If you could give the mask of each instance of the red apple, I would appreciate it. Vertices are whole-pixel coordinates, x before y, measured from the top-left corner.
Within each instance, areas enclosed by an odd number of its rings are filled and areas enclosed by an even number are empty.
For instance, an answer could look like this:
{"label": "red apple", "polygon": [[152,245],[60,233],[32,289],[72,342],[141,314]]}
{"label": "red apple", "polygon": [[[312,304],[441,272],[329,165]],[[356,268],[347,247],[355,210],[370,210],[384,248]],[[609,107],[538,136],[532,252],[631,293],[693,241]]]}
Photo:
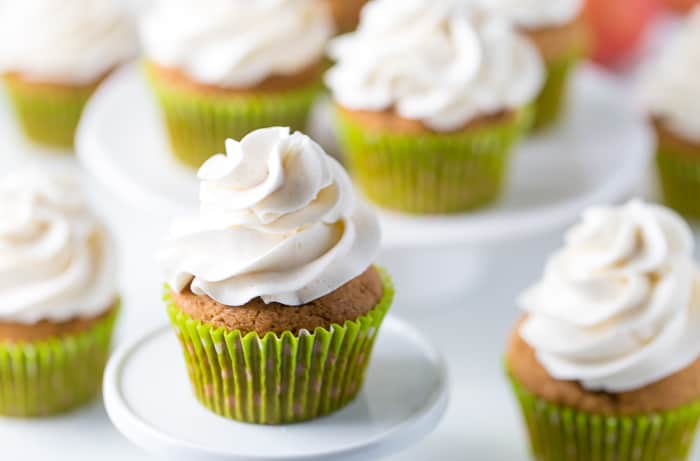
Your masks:
{"label": "red apple", "polygon": [[684,13],[688,12],[696,6],[700,4],[700,0],[663,0],[666,6],[676,11]]}
{"label": "red apple", "polygon": [[641,42],[648,28],[660,10],[658,0],[587,0],[585,11],[585,17],[591,29],[593,45],[593,58],[596,62],[609,66],[613,66],[622,62],[634,54]]}

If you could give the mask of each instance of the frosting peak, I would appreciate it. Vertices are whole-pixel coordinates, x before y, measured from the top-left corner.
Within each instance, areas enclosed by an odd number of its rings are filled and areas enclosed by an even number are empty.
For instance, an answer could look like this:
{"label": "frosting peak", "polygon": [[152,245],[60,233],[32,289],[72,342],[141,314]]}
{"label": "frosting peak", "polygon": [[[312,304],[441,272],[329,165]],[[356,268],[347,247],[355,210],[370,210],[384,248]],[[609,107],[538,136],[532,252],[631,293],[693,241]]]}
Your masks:
{"label": "frosting peak", "polygon": [[292,306],[306,303],[325,295],[359,275],[371,265],[378,251],[380,237],[377,218],[363,206],[355,202],[349,177],[342,167],[308,137],[298,132],[291,134],[289,128],[267,128],[254,131],[239,141],[226,140],[226,153],[211,157],[199,170],[201,207],[199,215],[176,220],[158,256],[167,281],[174,290],[181,291],[189,286],[194,294],[209,296],[225,305],[240,306],[259,296],[267,303],[276,302]]}
{"label": "frosting peak", "polygon": [[0,242],[0,320],[31,324],[42,320],[63,321],[82,316],[96,316],[112,306],[116,296],[115,271],[115,253],[111,239],[104,228],[89,210],[83,199],[79,181],[71,174],[49,173],[38,168],[30,168],[10,174],[0,180]]}
{"label": "frosting peak", "polygon": [[426,126],[438,131],[453,131],[461,128],[472,119],[506,110],[518,109],[534,100],[543,83],[544,71],[538,52],[528,40],[517,33],[510,23],[474,5],[465,5],[453,0],[373,0],[363,9],[358,31],[332,40],[328,53],[339,63],[326,74],[326,81],[338,102],[348,109],[378,111],[393,109],[403,118],[422,121]]}
{"label": "frosting peak", "polygon": [[700,85],[698,85],[697,75],[700,68],[700,7],[696,7],[679,33],[671,42],[667,50],[649,66],[643,83],[642,94],[645,104],[652,114],[657,117],[664,123],[665,127],[690,140],[700,143],[700,104],[696,104],[700,97]]}
{"label": "frosting peak", "polygon": [[558,379],[580,381],[586,389],[620,392],[639,388],[664,378],[688,366],[700,355],[700,277],[693,259],[693,237],[689,228],[677,214],[660,206],[634,201],[624,206],[592,208],[584,214],[583,221],[567,234],[564,248],[555,254],[547,265],[543,279],[521,296],[521,306],[529,315],[521,330],[522,337],[535,349],[539,360],[552,376]]}
{"label": "frosting peak", "polygon": [[333,19],[328,9],[320,1],[312,0],[158,0],[155,7],[147,14],[141,25],[141,32],[147,56],[159,64],[180,70],[198,82],[223,87],[246,87],[253,86],[274,75],[292,75],[300,72],[323,59],[324,48],[333,31]]}
{"label": "frosting peak", "polygon": [[113,68],[137,55],[138,45],[136,29],[127,12],[114,0],[22,0],[0,2],[0,72],[16,72],[28,79],[43,82],[74,84],[92,84]]}

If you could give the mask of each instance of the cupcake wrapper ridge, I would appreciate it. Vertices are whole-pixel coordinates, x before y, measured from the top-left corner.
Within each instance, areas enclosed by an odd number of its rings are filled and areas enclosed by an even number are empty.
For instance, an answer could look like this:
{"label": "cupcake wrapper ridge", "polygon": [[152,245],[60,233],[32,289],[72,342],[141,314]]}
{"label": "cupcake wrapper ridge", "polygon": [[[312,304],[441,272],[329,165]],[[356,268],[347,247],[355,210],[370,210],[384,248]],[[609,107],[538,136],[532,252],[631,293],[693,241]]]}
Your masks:
{"label": "cupcake wrapper ridge", "polygon": [[84,108],[90,97],[98,85],[69,88],[54,88],[23,82],[18,82],[10,78],[5,78],[5,85],[11,102],[22,130],[27,138],[36,143],[50,147],[73,149],[75,133]]}
{"label": "cupcake wrapper ridge", "polygon": [[533,458],[539,461],[682,461],[688,458],[694,440],[700,414],[700,400],[674,410],[651,415],[619,417],[597,415],[552,404],[530,393],[511,376],[511,381],[526,423]]}
{"label": "cupcake wrapper ridge", "polygon": [[222,151],[226,139],[231,138],[238,140],[255,129],[272,126],[288,126],[295,130],[305,130],[311,108],[322,87],[320,83],[309,85],[299,89],[261,94],[240,95],[200,94],[170,87],[167,83],[161,81],[150,72],[147,72],[150,83],[155,93],[165,119],[165,124],[174,156],[182,163],[196,169],[212,155]]}
{"label": "cupcake wrapper ridge", "polygon": [[82,332],[35,342],[19,343],[0,343],[0,415],[16,417],[35,417],[51,415],[70,410],[90,401],[98,395],[101,389],[103,372],[109,355],[112,332],[119,309],[112,309],[111,313],[94,325]]}
{"label": "cupcake wrapper ridge", "polygon": [[350,169],[358,186],[368,199],[383,207],[410,213],[451,213],[467,211],[493,202],[501,194],[507,173],[511,152],[516,143],[530,127],[533,115],[531,108],[524,108],[508,120],[458,133],[437,133],[401,134],[367,129],[339,111],[337,116],[340,138],[348,159]]}
{"label": "cupcake wrapper ridge", "polygon": [[297,334],[285,332],[280,335],[269,333],[261,336],[253,332],[246,334],[214,327],[192,319],[176,306],[166,291],[165,300],[169,316],[181,345],[195,396],[206,408],[222,416],[243,422],[261,424],[283,424],[309,420],[335,411],[350,403],[360,390],[377,333],[393,299],[393,289],[389,277],[382,272],[385,294],[380,302],[373,310],[353,321],[346,321],[343,325],[333,324],[329,329],[317,328],[312,332],[303,331]]}
{"label": "cupcake wrapper ridge", "polygon": [[671,207],[688,218],[700,221],[700,152],[680,152],[668,146],[660,145],[657,152],[656,161],[665,202]]}

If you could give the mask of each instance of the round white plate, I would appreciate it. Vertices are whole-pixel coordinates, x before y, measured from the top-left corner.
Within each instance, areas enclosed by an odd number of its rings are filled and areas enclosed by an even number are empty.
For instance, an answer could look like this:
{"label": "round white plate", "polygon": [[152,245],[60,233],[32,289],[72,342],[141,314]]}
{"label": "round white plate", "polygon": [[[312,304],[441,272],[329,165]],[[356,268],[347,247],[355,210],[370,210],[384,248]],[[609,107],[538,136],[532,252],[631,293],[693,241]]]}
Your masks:
{"label": "round white plate", "polygon": [[[619,200],[633,188],[648,164],[653,148],[653,137],[619,82],[603,72],[592,67],[583,67],[572,84],[569,111],[558,126],[524,142],[516,154],[507,191],[502,199],[492,207],[477,212],[447,216],[416,217],[384,211],[381,215],[386,247],[403,247],[472,243],[509,238],[518,238],[567,224],[575,219],[584,207],[594,204]],[[93,98],[86,111],[77,138],[78,153],[85,165],[94,175],[117,193],[152,210],[176,213],[196,209],[198,197],[198,184],[194,171],[178,165],[171,157],[159,113],[151,95],[136,67],[130,66],[117,73],[105,83]],[[325,126],[312,127],[312,131],[329,130],[328,117],[316,116],[317,123]]]}
{"label": "round white plate", "polygon": [[119,431],[142,448],[171,460],[253,460],[258,461],[301,460],[358,460],[375,459],[404,449],[434,429],[446,409],[448,397],[446,371],[441,356],[415,329],[393,318],[388,318],[379,335],[363,389],[354,402],[337,413],[310,422],[280,426],[262,426],[238,423],[215,415],[200,405],[192,394],[185,367],[175,335],[169,327],[162,327],[136,342],[122,347],[111,359],[105,374],[104,397],[108,414]]}

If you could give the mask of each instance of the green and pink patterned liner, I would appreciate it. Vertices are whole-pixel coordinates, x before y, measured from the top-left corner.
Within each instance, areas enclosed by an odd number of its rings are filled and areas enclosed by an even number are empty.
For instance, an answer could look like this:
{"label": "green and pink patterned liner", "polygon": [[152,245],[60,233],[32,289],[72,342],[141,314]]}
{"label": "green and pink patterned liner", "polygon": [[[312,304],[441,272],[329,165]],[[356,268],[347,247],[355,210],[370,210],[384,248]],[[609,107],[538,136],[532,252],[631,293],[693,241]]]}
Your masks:
{"label": "green and pink patterned liner", "polygon": [[311,108],[322,88],[321,83],[317,82],[297,89],[264,93],[238,94],[231,95],[190,91],[185,91],[160,80],[147,68],[148,79],[160,105],[173,154],[182,163],[193,168],[197,168],[213,155],[222,151],[226,138],[239,139],[256,129],[274,126],[288,126],[294,130],[305,130]]}
{"label": "green and pink patterned liner", "polygon": [[112,334],[118,311],[115,307],[99,322],[82,332],[34,342],[0,342],[0,415],[16,417],[36,417],[52,415],[73,409],[94,399],[100,393],[103,372],[109,355]]}
{"label": "green and pink patterned liner", "polygon": [[97,85],[71,88],[56,88],[22,82],[16,82],[9,78],[5,78],[5,85],[11,102],[14,108],[21,128],[27,138],[36,143],[50,147],[69,149],[73,148],[75,133],[84,108]]}
{"label": "green and pink patterned liner", "polygon": [[700,152],[683,152],[671,146],[660,145],[657,152],[656,160],[665,202],[671,207],[688,218],[700,221]]}
{"label": "green and pink patterned liner", "polygon": [[584,54],[579,43],[568,53],[557,59],[545,63],[546,74],[546,78],[544,86],[537,98],[535,102],[536,112],[534,126],[535,131],[548,127],[560,119],[566,105],[569,83],[577,66]]}
{"label": "green and pink patterned liner", "polygon": [[409,213],[422,214],[463,212],[484,206],[496,200],[503,191],[513,148],[531,126],[533,112],[531,108],[525,108],[506,120],[455,133],[394,133],[387,131],[366,128],[338,110],[337,115],[338,129],[354,180],[368,199],[382,207]]}
{"label": "green and pink patterned liner", "polygon": [[311,331],[285,332],[279,335],[271,332],[261,336],[253,332],[245,334],[240,331],[214,327],[190,318],[175,305],[167,290],[164,298],[169,316],[181,345],[195,397],[208,409],[219,415],[242,422],[273,425],[298,422],[313,419],[341,409],[353,400],[361,388],[378,331],[393,299],[394,291],[387,273],[381,272],[384,288],[384,294],[378,305],[368,313],[354,320]]}
{"label": "green and pink patterned liner", "polygon": [[673,410],[654,414],[631,416],[604,416],[561,406],[548,402],[529,392],[511,376],[512,386],[517,397],[527,428],[533,458],[539,461],[683,461],[687,459],[691,450],[700,417],[700,400]]}

